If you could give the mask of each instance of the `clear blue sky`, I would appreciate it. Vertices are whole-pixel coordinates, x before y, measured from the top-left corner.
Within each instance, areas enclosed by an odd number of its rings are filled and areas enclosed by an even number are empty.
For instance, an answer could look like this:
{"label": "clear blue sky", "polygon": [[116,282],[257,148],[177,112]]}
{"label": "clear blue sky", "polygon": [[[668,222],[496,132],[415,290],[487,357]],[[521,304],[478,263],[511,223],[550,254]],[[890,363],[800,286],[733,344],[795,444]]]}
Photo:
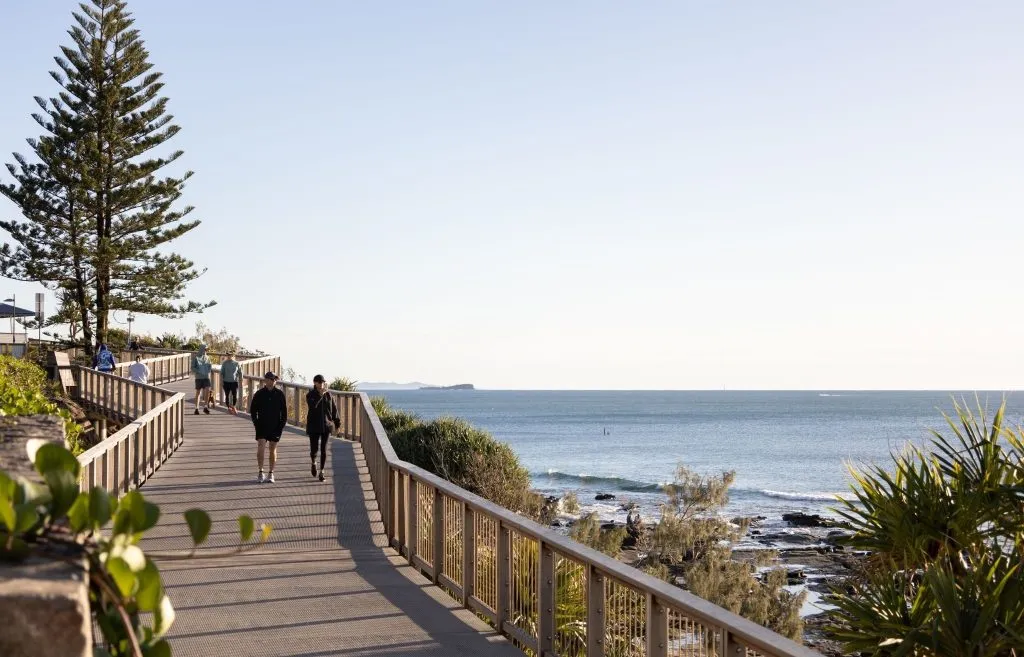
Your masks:
{"label": "clear blue sky", "polygon": [[[195,176],[185,195],[204,223],[176,248],[209,269],[190,296],[220,302],[202,321],[226,327],[310,376],[317,371],[375,381],[471,382],[491,388],[1018,388],[1024,386],[1024,130],[1024,2],[541,2],[219,2],[138,0],[130,3],[183,131],[175,140]],[[25,152],[24,138],[36,135],[33,96],[54,94],[50,71],[76,5],[64,0],[6,2],[0,12],[0,153]],[[137,328],[159,333],[175,323],[144,317]],[[35,287],[2,282],[26,297]],[[197,317],[177,324],[189,332]]]}

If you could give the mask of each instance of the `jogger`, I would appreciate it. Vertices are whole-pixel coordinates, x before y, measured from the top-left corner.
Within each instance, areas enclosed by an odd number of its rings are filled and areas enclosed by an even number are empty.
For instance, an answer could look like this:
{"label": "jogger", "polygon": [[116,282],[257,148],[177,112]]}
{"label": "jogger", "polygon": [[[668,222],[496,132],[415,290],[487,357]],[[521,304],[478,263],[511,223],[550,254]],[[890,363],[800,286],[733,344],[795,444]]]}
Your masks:
{"label": "jogger", "polygon": [[[311,474],[318,477],[319,481],[325,481],[324,471],[326,460],[326,447],[332,433],[340,427],[340,419],[337,407],[330,392],[326,388],[325,378],[319,374],[314,377],[314,388],[307,393],[307,408],[306,429],[310,442]],[[316,462],[316,457],[318,448],[320,457],[318,473]]]}

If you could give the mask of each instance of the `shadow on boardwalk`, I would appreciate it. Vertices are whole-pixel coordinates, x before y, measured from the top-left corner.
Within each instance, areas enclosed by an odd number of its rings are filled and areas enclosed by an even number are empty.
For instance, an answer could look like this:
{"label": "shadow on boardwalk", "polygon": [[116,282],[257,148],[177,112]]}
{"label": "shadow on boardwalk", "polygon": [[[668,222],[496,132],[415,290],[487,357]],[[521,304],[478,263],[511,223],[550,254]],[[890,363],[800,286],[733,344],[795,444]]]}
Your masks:
{"label": "shadow on boardwalk", "polygon": [[[209,416],[186,416],[186,443],[144,488],[145,496],[161,506],[163,516],[144,546],[152,550],[185,550],[191,545],[181,513],[191,507],[205,508],[215,521],[209,540],[192,560],[159,562],[168,591],[178,613],[170,637],[176,657],[209,656],[319,656],[406,655],[413,657],[501,656],[521,657],[522,653],[406,564],[387,544],[358,444],[338,440],[332,441],[327,483],[319,483],[310,475],[307,436],[289,429],[282,441],[275,485],[255,483],[255,445],[247,418],[216,412]],[[275,526],[270,542],[255,553],[217,558],[203,558],[206,549],[220,550],[237,545],[236,517],[244,513]]]}

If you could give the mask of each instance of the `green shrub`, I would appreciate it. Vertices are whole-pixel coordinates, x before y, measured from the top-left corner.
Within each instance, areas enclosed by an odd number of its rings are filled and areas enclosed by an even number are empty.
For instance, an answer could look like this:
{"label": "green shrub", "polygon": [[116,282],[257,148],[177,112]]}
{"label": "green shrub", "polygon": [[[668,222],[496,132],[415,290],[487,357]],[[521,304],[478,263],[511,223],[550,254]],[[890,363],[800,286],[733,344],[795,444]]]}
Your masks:
{"label": "green shrub", "polygon": [[374,409],[381,421],[399,458],[431,472],[465,489],[506,508],[536,518],[540,517],[542,507],[539,496],[531,490],[529,473],[520,463],[517,455],[508,445],[494,439],[489,433],[474,427],[462,419],[447,417],[425,422],[413,414],[392,409],[382,397],[371,400]]}
{"label": "green shrub", "polygon": [[570,532],[570,537],[576,541],[610,556],[615,557],[621,552],[623,543],[627,535],[626,527],[616,527],[612,529],[604,529],[595,513],[588,513],[579,519],[573,526]]}
{"label": "green shrub", "polygon": [[1024,654],[1024,450],[1024,432],[1003,427],[1005,403],[989,421],[983,408],[976,416],[966,405],[954,404],[955,416],[946,418],[952,436],[934,432],[930,451],[914,448],[893,457],[892,472],[878,465],[854,474],[854,500],[842,501],[841,513],[853,526],[855,534],[846,542],[852,548],[872,552],[864,574],[850,583],[850,590],[837,590],[833,629],[849,650],[874,655],[980,655],[996,657]]}
{"label": "green shrub", "polygon": [[15,358],[9,355],[1,355],[0,360],[0,416],[59,415],[64,421],[67,444],[76,456],[84,450],[80,442],[82,427],[73,421],[69,412],[52,401],[56,391],[53,385],[47,380],[45,371],[33,363]]}
{"label": "green shrub", "polygon": [[332,390],[344,392],[356,392],[358,389],[358,382],[346,377],[337,377],[332,380],[328,387]]}

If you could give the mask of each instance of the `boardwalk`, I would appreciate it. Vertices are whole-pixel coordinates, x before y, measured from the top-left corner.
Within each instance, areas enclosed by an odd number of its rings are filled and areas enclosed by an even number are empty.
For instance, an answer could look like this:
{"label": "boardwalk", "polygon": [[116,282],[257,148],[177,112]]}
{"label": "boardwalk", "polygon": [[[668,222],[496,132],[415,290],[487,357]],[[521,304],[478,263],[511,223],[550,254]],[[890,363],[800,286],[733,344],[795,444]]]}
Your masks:
{"label": "boardwalk", "polygon": [[[204,558],[160,563],[167,589],[178,612],[170,637],[176,657],[247,656],[407,655],[411,657],[501,656],[519,657],[523,654],[410,567],[387,547],[358,444],[335,439],[328,457],[328,481],[319,484],[309,473],[308,441],[302,432],[289,427],[281,443],[276,484],[256,484],[255,444],[248,419],[215,410],[210,416],[193,416],[190,403],[186,420],[186,442],[143,488],[146,497],[161,506],[163,517],[144,544],[148,550],[183,550],[191,546],[181,512],[197,506],[209,512],[215,522],[206,548],[222,550],[237,545],[237,516],[244,513],[275,527],[270,542],[255,553],[225,558]],[[168,386],[176,391],[187,391],[190,381]]]}

